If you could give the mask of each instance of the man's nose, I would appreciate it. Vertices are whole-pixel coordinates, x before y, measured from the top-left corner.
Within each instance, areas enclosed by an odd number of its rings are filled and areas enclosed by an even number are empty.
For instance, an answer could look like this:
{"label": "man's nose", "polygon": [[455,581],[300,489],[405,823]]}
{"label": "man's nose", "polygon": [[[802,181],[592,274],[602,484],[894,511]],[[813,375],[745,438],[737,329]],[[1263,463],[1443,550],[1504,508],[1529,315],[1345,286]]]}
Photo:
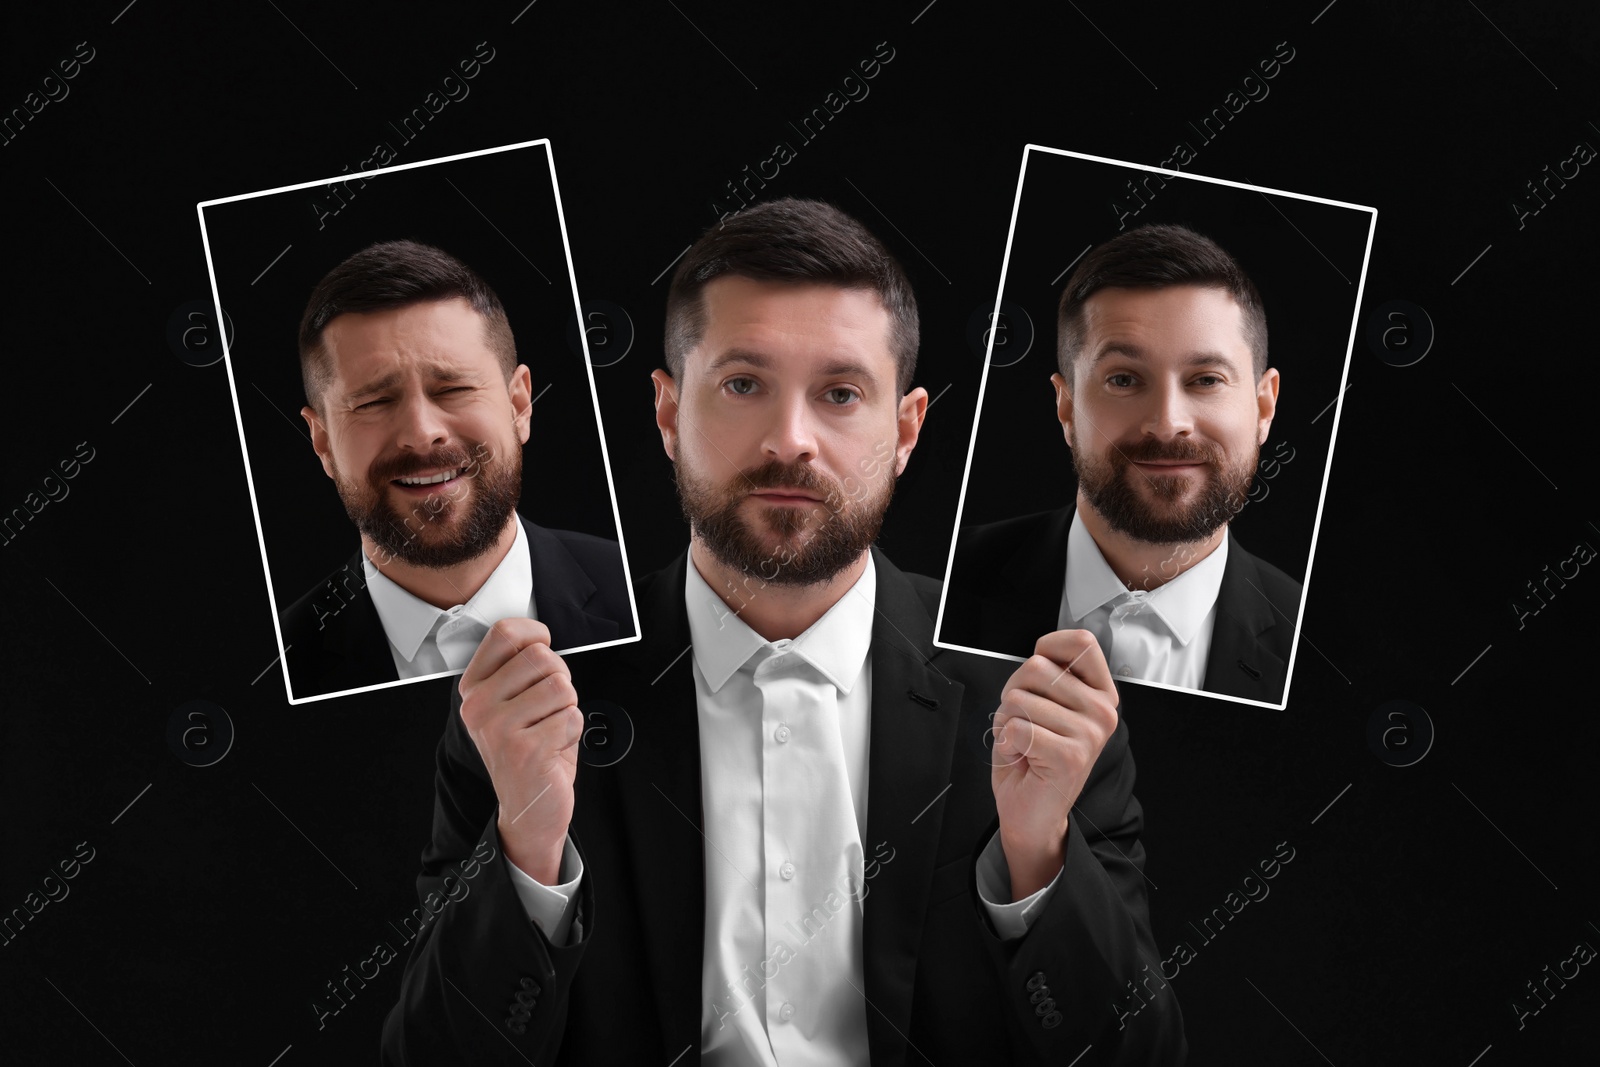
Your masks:
{"label": "man's nose", "polygon": [[449,431],[441,410],[426,393],[409,393],[398,400],[396,444],[402,448],[417,451],[427,451],[449,439]]}
{"label": "man's nose", "polygon": [[815,460],[817,456],[817,444],[813,414],[807,397],[801,393],[794,393],[780,399],[761,445],[765,456],[786,463]]}
{"label": "man's nose", "polygon": [[1179,384],[1170,383],[1156,387],[1150,394],[1141,429],[1144,434],[1162,440],[1169,440],[1192,433],[1194,426],[1194,416],[1190,399]]}

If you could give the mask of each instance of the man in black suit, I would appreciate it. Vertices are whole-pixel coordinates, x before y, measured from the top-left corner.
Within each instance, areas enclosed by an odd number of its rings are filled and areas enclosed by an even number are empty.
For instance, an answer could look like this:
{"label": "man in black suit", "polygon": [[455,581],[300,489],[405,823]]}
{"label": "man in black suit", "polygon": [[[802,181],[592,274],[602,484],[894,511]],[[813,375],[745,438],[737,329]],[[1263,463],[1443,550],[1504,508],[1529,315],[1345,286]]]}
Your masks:
{"label": "man in black suit", "polygon": [[506,313],[494,291],[465,264],[439,249],[409,241],[377,243],[349,257],[317,284],[300,324],[299,345],[307,404],[302,410],[316,452],[360,533],[361,548],[347,563],[281,613],[281,623],[293,693],[300,698],[463,669],[492,623],[511,614],[543,620],[562,650],[633,636],[625,569],[617,542],[583,533],[544,529],[516,515],[522,479],[522,446],[529,440],[531,377],[519,362]]}
{"label": "man in black suit", "polygon": [[1258,290],[1231,256],[1209,239],[1183,227],[1162,225],[1137,228],[1094,248],[1078,265],[1060,297],[1056,405],[1078,479],[1076,506],[961,530],[957,540],[939,635],[940,643],[1026,657],[1038,633],[1058,627],[1082,627],[1095,633],[1117,675],[1281,705],[1301,597],[1301,583],[1244,550],[1229,533],[1229,521],[1245,506],[1278,398],[1279,371],[1268,366],[1266,320]]}
{"label": "man in black suit", "polygon": [[860,224],[823,203],[785,200],[750,208],[704,235],[678,266],[668,298],[667,369],[655,371],[657,421],[692,532],[688,552],[638,585],[643,641],[562,661],[538,622],[506,619],[493,628],[464,674],[439,748],[435,821],[418,892],[431,918],[416,937],[383,1043],[385,1063],[1181,1063],[1182,1019],[1150,938],[1133,767],[1110,673],[1089,633],[1042,633],[1035,657],[1018,669],[931,645],[939,582],[901,572],[871,545],[920,432],[929,396],[910,386],[919,336],[914,298],[901,268]]}

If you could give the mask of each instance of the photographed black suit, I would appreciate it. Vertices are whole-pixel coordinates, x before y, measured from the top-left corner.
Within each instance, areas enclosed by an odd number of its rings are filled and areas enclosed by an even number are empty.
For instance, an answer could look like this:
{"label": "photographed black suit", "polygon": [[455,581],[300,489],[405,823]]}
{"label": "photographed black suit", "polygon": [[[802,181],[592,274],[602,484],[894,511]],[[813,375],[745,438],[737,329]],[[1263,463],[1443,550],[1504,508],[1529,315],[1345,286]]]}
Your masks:
{"label": "photographed black suit", "polygon": [[[1067,561],[1067,542],[1075,507],[1071,507],[960,530],[949,578],[949,588],[939,638],[946,643],[1023,657],[1031,655],[1038,637],[1057,629]],[[1230,532],[1231,543],[1216,603],[1217,613],[1202,687],[1204,691],[1281,704],[1302,592],[1302,585],[1274,566],[1246,552]]]}
{"label": "photographed black suit", "polygon": [[[1070,816],[1064,872],[1047,907],[1022,939],[1005,943],[994,936],[976,895],[975,859],[997,827],[985,738],[1009,664],[931,646],[939,582],[902,573],[874,549],[878,583],[873,631],[867,851],[885,841],[895,854],[868,884],[863,927],[868,1034],[873,1064],[1068,1063],[1092,1046],[1077,1064],[1179,1064],[1185,1055],[1181,1016],[1171,987],[1160,988],[1145,1007],[1127,997],[1126,985],[1159,968],[1148,921],[1138,805],[1126,726],[1118,723]],[[571,834],[586,863],[572,945],[556,947],[526,917],[501,854],[494,789],[454,704],[438,749],[434,830],[417,883],[421,901],[445,902],[412,945],[400,997],[383,1030],[383,1061],[390,1065],[699,1063],[705,870],[697,705],[684,592],[686,555],[637,587],[643,641],[570,658],[573,680],[588,721],[604,715],[610,745],[624,742],[623,713],[632,725],[631,749],[611,766],[580,766]],[[465,882],[461,865],[475,851],[485,860]],[[1043,1026],[1051,1009],[1063,1013],[1058,1026]]]}
{"label": "photographed black suit", "polygon": [[[282,612],[281,623],[293,693],[298,698],[395,681],[399,677],[382,623],[366,586],[360,548],[344,565]],[[519,516],[528,540],[536,615],[550,630],[557,650],[633,636],[634,631],[621,552],[616,542],[583,533],[542,528]]]}

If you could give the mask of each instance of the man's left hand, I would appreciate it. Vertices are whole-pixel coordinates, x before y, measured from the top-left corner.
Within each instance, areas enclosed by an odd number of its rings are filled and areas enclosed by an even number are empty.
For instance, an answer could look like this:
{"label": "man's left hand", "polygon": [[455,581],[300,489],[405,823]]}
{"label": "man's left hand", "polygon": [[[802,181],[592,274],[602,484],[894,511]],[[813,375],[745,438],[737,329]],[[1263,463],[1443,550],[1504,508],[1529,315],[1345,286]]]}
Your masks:
{"label": "man's left hand", "polygon": [[1118,697],[1108,664],[1093,634],[1085,630],[1059,630],[1038,640],[1035,652],[1007,681],[993,723],[992,785],[999,817],[1001,842],[1010,874],[1013,900],[1020,900],[1049,884],[1063,866],[1069,815],[1089,774],[1118,722]]}

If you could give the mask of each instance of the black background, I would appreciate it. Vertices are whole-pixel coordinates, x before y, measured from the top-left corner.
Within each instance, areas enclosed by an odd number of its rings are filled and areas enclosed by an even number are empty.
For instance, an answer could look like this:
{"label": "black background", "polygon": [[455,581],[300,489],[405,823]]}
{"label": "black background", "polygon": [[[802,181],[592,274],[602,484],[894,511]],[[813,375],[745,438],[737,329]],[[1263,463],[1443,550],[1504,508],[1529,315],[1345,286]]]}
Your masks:
{"label": "black background", "polygon": [[[1182,1003],[1195,1062],[1520,1064],[1591,1059],[1599,977],[1587,966],[1520,1028],[1511,1001],[1581,941],[1598,944],[1590,643],[1599,580],[1584,567],[1517,625],[1525,584],[1600,538],[1584,427],[1596,380],[1589,317],[1599,182],[1587,166],[1518,224],[1523,185],[1600,137],[1595,106],[1596,17],[1573,5],[1312,3],[1165,8],[1096,2],[1026,12],[949,0],[871,5],[455,3],[446,6],[109,2],[8,12],[0,104],[9,113],[85,40],[95,57],[1,149],[7,260],[10,431],[0,505],[8,515],[86,440],[95,458],[1,549],[11,681],[0,738],[5,807],[0,914],[9,914],[83,840],[96,856],[0,953],[6,1054],[30,1063],[369,1063],[400,977],[397,960],[319,1029],[311,1000],[412,908],[416,858],[427,831],[444,689],[434,684],[291,708],[282,697],[232,402],[222,365],[194,368],[167,338],[172,313],[209,292],[194,203],[352,170],[484,40],[495,57],[397,156],[400,163],[551,137],[581,296],[626,308],[640,334],[629,356],[596,372],[634,573],[662,564],[685,540],[649,409],[666,269],[727,201],[724,185],[788,140],[797,155],[761,193],[830,198],[883,236],[909,268],[924,308],[920,383],[939,394],[881,541],[905,570],[943,571],[980,374],[965,327],[993,301],[1024,143],[1152,164],[1285,40],[1297,56],[1197,159],[1194,172],[1374,206],[1380,213],[1362,316],[1397,298],[1425,309],[1438,333],[1425,360],[1401,369],[1357,342],[1289,708],[1281,713],[1132,689],[1124,698],[1140,769],[1155,935],[1164,952],[1186,937],[1198,951],[1169,989]],[[222,707],[237,733],[221,761],[193,768],[166,739],[169,718],[191,699]],[[309,207],[273,272],[313,274],[342,255],[363,211],[360,197],[320,233]],[[1188,931],[1283,840],[1296,858],[1208,945]],[[809,144],[790,129],[886,40],[894,58]],[[1385,749],[1367,741],[1373,712],[1397,698],[1425,709],[1437,734],[1420,763],[1389,766],[1423,730],[1416,712]]]}

